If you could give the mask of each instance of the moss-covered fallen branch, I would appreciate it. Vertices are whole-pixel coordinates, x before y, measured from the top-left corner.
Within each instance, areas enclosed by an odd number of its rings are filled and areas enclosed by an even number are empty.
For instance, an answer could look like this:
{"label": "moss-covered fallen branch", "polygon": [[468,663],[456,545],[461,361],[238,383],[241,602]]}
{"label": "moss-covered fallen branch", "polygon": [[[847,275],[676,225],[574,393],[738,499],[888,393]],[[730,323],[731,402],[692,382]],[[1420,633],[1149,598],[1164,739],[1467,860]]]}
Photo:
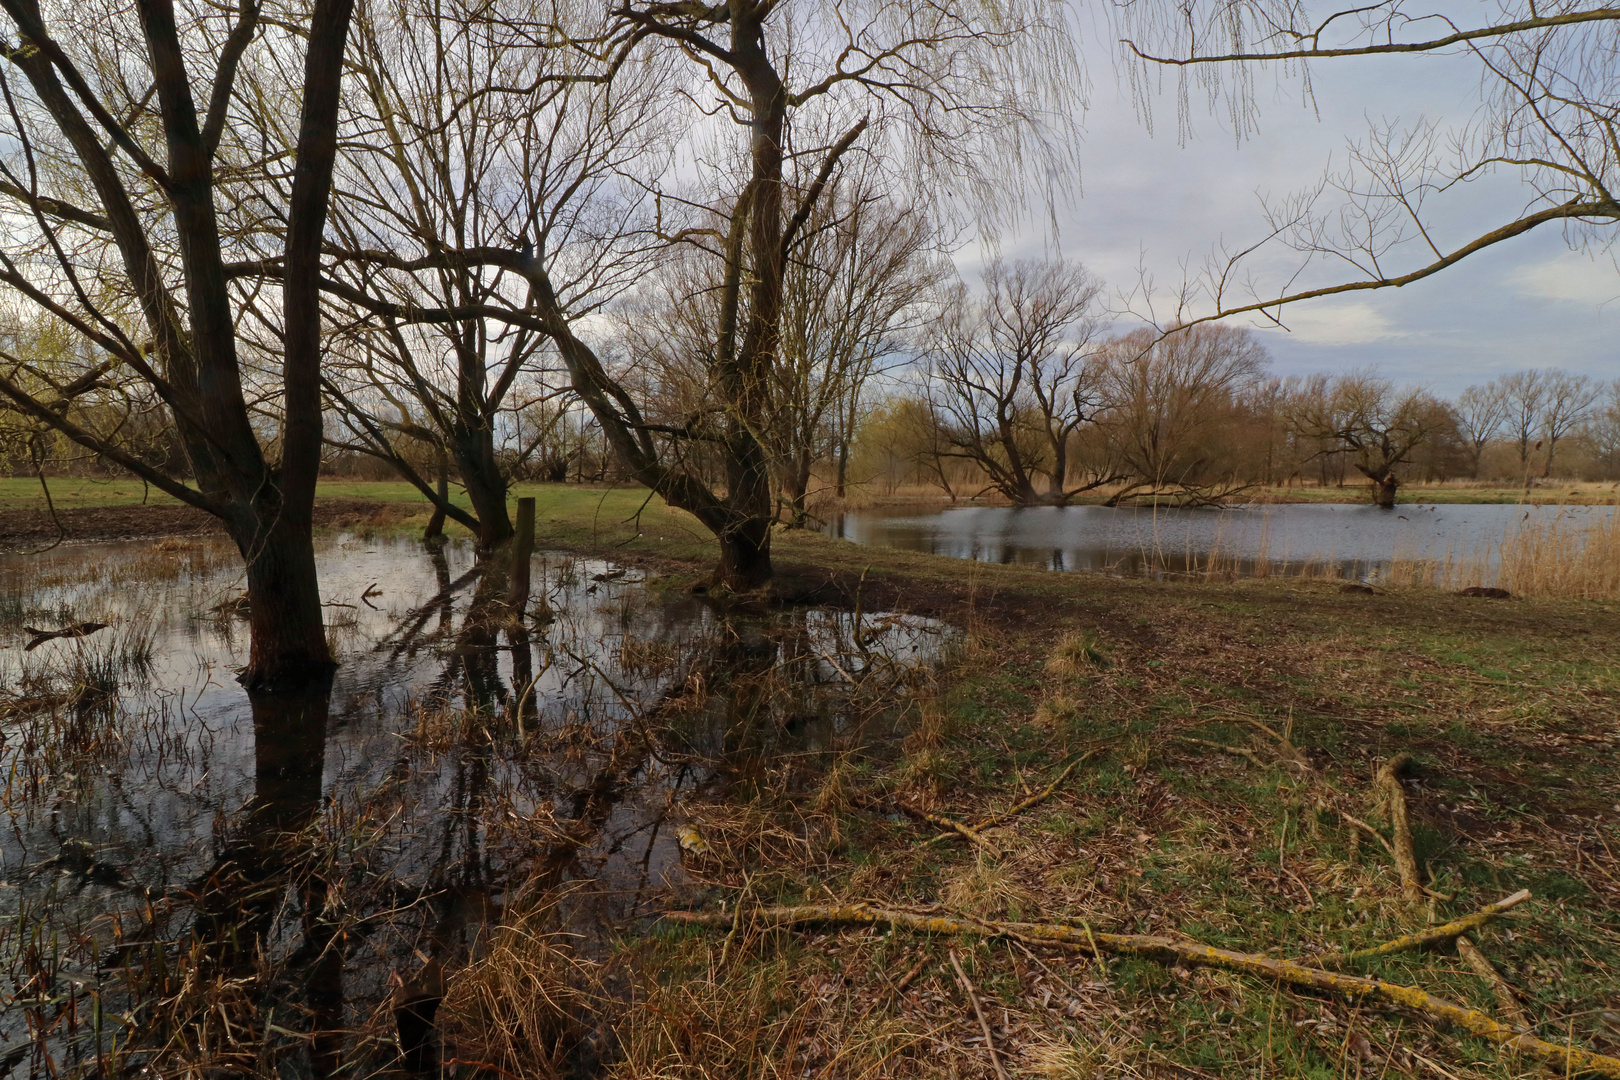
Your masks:
{"label": "moss-covered fallen branch", "polygon": [[[750,914],[756,927],[789,927],[801,925],[882,926],[928,934],[1006,938],[1029,944],[1049,945],[1094,954],[1132,955],[1163,962],[1176,962],[1237,972],[1276,983],[1320,991],[1359,1002],[1375,1001],[1402,1008],[1435,1022],[1453,1025],[1513,1052],[1530,1054],[1570,1074],[1589,1073],[1620,1079],[1620,1058],[1596,1054],[1579,1048],[1551,1043],[1505,1025],[1483,1012],[1441,999],[1420,989],[1376,979],[1333,972],[1289,961],[1214,947],[1190,940],[1157,935],[1130,935],[1095,932],[1062,924],[982,921],[958,916],[914,913],[857,902],[853,904],[761,907]],[[665,919],[694,925],[731,927],[734,916],[718,913],[670,912]]]}
{"label": "moss-covered fallen branch", "polygon": [[1459,919],[1398,938],[1380,945],[1348,953],[1323,955],[1314,959],[1318,966],[1337,966],[1346,962],[1420,949],[1453,941],[1487,924],[1530,898],[1530,890],[1520,891]]}

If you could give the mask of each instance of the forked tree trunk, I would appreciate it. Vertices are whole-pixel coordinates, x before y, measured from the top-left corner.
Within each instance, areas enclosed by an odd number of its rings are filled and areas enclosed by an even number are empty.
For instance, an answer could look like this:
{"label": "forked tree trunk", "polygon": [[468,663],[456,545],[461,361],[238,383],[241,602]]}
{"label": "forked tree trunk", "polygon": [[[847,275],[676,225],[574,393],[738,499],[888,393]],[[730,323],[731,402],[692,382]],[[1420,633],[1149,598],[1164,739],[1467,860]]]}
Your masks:
{"label": "forked tree trunk", "polygon": [[1396,496],[1399,482],[1395,475],[1391,474],[1383,477],[1373,479],[1375,503],[1381,507],[1390,508],[1396,506]]}

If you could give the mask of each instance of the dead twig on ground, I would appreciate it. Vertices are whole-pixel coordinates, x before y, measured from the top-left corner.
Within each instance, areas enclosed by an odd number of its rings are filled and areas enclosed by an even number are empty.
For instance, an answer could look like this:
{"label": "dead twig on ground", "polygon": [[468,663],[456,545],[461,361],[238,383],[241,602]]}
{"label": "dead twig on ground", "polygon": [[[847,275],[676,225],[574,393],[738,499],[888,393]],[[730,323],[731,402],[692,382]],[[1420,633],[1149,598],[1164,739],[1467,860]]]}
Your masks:
{"label": "dead twig on ground", "polygon": [[959,983],[965,994],[978,1020],[992,1064],[1000,1080],[1008,1080],[996,1049],[992,1032],[975,989],[963,970],[954,948],[949,954],[949,958]]}
{"label": "dead twig on ground", "polygon": [[1363,831],[1375,839],[1393,859],[1396,855],[1389,841],[1373,826],[1341,809],[1331,806],[1324,802],[1319,802],[1319,807],[1323,810],[1337,814],[1343,821]]}
{"label": "dead twig on ground", "polygon": [[1173,736],[1182,741],[1217,750],[1230,755],[1244,757],[1259,768],[1265,768],[1266,764],[1252,750],[1185,735]]}
{"label": "dead twig on ground", "polygon": [[[1151,960],[1227,970],[1278,983],[1337,995],[1356,1002],[1375,1001],[1411,1011],[1436,1023],[1456,1026],[1510,1051],[1529,1054],[1568,1072],[1590,1072],[1620,1080],[1620,1059],[1546,1041],[1502,1023],[1483,1012],[1441,999],[1417,988],[1370,978],[1341,974],[1257,954],[1232,951],[1187,940],[1154,935],[1095,934],[1058,924],[984,921],[940,915],[919,915],[862,903],[833,906],[791,906],[763,908],[756,915],[758,925],[786,928],[799,925],[884,926],[921,933],[1001,938],[1080,951],[1138,956]],[[664,918],[695,925],[729,926],[729,915],[672,911]]]}
{"label": "dead twig on ground", "polygon": [[1404,936],[1378,946],[1341,954],[1328,954],[1314,958],[1319,966],[1335,966],[1346,962],[1424,948],[1454,940],[1461,940],[1462,936],[1477,930],[1530,898],[1531,892],[1526,888],[1486,906],[1475,912],[1442,925]]}
{"label": "dead twig on ground", "polygon": [[1523,1010],[1509,985],[1490,962],[1465,934],[1456,939],[1458,953],[1475,972],[1487,981],[1496,1000],[1500,1015],[1516,1028],[1527,1033],[1533,1031],[1528,1016]]}
{"label": "dead twig on ground", "polygon": [[976,829],[962,822],[937,814],[913,807],[896,801],[895,805],[907,814],[915,818],[951,831],[963,837],[994,855],[1000,856],[999,850]]}
{"label": "dead twig on ground", "polygon": [[[981,833],[991,828],[998,827],[1015,817],[1051,797],[1064,782],[1074,773],[1075,769],[1095,755],[1095,751],[1089,751],[1069,764],[1062,773],[1041,791],[1028,797],[1006,810],[992,815],[973,827],[974,831]],[[938,835],[927,841],[930,846],[951,840],[961,833],[953,832]]]}

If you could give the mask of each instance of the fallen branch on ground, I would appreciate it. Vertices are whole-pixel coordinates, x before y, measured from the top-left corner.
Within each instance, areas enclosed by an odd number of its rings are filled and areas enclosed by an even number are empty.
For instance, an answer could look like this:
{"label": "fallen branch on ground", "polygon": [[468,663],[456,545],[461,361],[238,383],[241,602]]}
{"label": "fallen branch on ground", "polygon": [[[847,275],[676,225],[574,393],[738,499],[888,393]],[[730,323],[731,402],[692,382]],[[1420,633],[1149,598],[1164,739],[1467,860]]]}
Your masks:
{"label": "fallen branch on ground", "polygon": [[1186,735],[1175,735],[1179,740],[1217,750],[1233,756],[1242,756],[1258,767],[1265,768],[1266,764],[1252,751],[1245,748],[1233,746]]}
{"label": "fallen branch on ground", "polygon": [[1319,966],[1335,966],[1346,962],[1424,948],[1454,940],[1481,927],[1532,897],[1529,890],[1521,890],[1475,912],[1442,925],[1404,936],[1377,946],[1340,954],[1328,954],[1314,958]]}
{"label": "fallen branch on ground", "polygon": [[[1089,751],[1073,761],[1060,775],[1041,791],[1021,801],[1005,811],[992,815],[974,827],[974,831],[980,833],[1001,825],[1052,796],[1061,785],[1072,775],[1076,768],[1094,755],[1096,751]],[[926,842],[931,845],[941,843],[955,838],[960,832],[942,833]]]}
{"label": "fallen branch on ground", "polygon": [[1465,934],[1458,937],[1456,943],[1459,954],[1474,971],[1487,981],[1497,1002],[1499,1013],[1513,1026],[1522,1031],[1529,1032],[1532,1028],[1528,1017],[1521,1007],[1511,988],[1490,962]]}
{"label": "fallen branch on ground", "polygon": [[[925,915],[855,903],[846,905],[767,907],[756,912],[756,925],[782,927],[813,924],[841,926],[883,926],[923,933],[1005,938],[1031,944],[1043,944],[1089,953],[1108,953],[1229,970],[1270,981],[1334,994],[1357,1002],[1376,1001],[1412,1011],[1438,1023],[1452,1024],[1510,1051],[1529,1054],[1569,1072],[1589,1072],[1620,1079],[1620,1059],[1548,1042],[1501,1023],[1483,1012],[1440,999],[1418,988],[1363,977],[1341,974],[1256,954],[1242,953],[1166,936],[1108,934],[1054,924],[980,921],[960,917]],[[730,926],[731,917],[718,913],[669,912],[663,918],[699,926]]]}
{"label": "fallen branch on ground", "polygon": [[986,1017],[976,991],[964,972],[954,949],[949,952],[950,962],[960,985],[964,991],[977,1018],[985,1040],[986,1047],[999,1080],[1007,1080],[1007,1075],[1004,1070],[995,1046],[991,1027]]}
{"label": "fallen branch on ground", "polygon": [[907,814],[918,819],[951,831],[984,848],[992,854],[999,855],[999,850],[975,829],[959,821],[915,808],[903,803],[896,802],[895,805]]}
{"label": "fallen branch on ground", "polygon": [[1426,891],[1421,883],[1408,816],[1408,810],[1400,775],[1414,762],[1411,754],[1403,752],[1392,757],[1379,772],[1375,784],[1375,790],[1382,794],[1388,806],[1393,835],[1392,851],[1402,883],[1403,896],[1411,903],[1423,903]]}

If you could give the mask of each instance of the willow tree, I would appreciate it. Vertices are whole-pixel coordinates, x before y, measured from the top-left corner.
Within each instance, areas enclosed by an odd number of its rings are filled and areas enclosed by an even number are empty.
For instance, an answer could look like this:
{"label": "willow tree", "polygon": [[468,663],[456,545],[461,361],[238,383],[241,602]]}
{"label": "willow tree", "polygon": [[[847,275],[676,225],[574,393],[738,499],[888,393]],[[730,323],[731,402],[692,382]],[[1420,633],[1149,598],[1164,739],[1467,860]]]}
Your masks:
{"label": "willow tree", "polygon": [[960,282],[946,292],[923,344],[928,404],[951,456],[974,463],[986,476],[991,486],[1017,505],[1064,505],[1077,493],[1109,481],[1110,475],[1094,473],[1070,486],[1070,444],[1100,408],[1100,282],[1077,263],[995,260],[983,272],[983,289],[976,293]]}
{"label": "willow tree", "polygon": [[[712,350],[702,359],[717,409],[700,427],[649,421],[637,381],[603,358],[604,338],[567,308],[557,254],[518,238],[505,250],[417,244],[372,262],[401,259],[415,266],[474,262],[519,274],[528,288],[519,302],[421,307],[368,297],[369,312],[413,322],[451,322],[479,312],[546,334],[569,372],[573,389],[593,414],[627,473],[694,516],[716,536],[720,551],[717,579],[738,590],[760,586],[772,576],[773,460],[766,433],[777,412],[785,268],[828,187],[856,153],[880,167],[894,197],[924,201],[991,227],[1017,210],[1025,165],[1038,176],[1057,173],[1077,143],[1071,123],[1081,85],[1064,8],[1032,0],[943,4],[922,0],[827,0],[799,5],[767,0],[733,0],[729,4],[631,3],[608,9],[579,1],[484,21],[490,33],[507,33],[511,48],[541,50],[554,59],[541,84],[614,86],[653,65],[663,74],[656,124],[679,134],[674,167],[642,181],[651,198],[654,231],[665,243],[691,245],[720,266]],[[685,448],[704,441],[721,464],[715,483],[690,466]],[[789,166],[807,179],[802,187],[787,184]],[[345,252],[344,258],[365,262],[365,252]]]}
{"label": "willow tree", "polygon": [[[568,323],[593,315],[639,277],[649,245],[644,188],[631,179],[665,168],[668,140],[651,110],[659,95],[657,66],[638,63],[606,83],[589,78],[584,59],[567,51],[531,47],[522,25],[525,4],[380,0],[357,14],[343,117],[345,152],[339,163],[329,238],[328,305],[342,341],[326,371],[326,390],[351,447],[386,461],[448,516],[473,530],[483,548],[496,548],[513,535],[506,502],[510,474],[550,429],[527,421],[566,390],[551,338],[535,322],[518,261],[525,248],[545,258],[557,317]],[[471,511],[453,504],[411,460],[404,445],[413,441],[455,465]],[[409,313],[419,308],[458,309],[458,318],[424,324]],[[480,310],[489,307],[518,317],[510,322]]]}
{"label": "willow tree", "polygon": [[[295,686],[330,673],[311,537],[313,499],[321,451],[319,257],[335,154],[338,99],[352,0],[323,0],[271,11],[259,0],[240,0],[236,7],[157,0],[41,6],[33,0],[0,0],[7,22],[6,64],[0,70],[7,149],[0,167],[0,278],[24,304],[91,343],[74,372],[48,371],[32,356],[0,352],[0,391],[25,415],[223,523],[244,557],[251,608],[251,655],[242,679],[252,688]],[[134,380],[160,399],[184,449],[190,484],[134,454],[109,431],[83,422],[74,402],[112,382]],[[262,216],[283,222],[280,257],[287,284],[271,297],[234,290],[225,263]],[[242,121],[239,74],[258,69],[283,102],[297,102],[298,124],[288,143],[271,146]],[[276,324],[276,351],[263,382],[254,379],[238,339],[238,322],[251,303]],[[286,182],[280,199],[248,206],[237,181],[272,159]]]}

